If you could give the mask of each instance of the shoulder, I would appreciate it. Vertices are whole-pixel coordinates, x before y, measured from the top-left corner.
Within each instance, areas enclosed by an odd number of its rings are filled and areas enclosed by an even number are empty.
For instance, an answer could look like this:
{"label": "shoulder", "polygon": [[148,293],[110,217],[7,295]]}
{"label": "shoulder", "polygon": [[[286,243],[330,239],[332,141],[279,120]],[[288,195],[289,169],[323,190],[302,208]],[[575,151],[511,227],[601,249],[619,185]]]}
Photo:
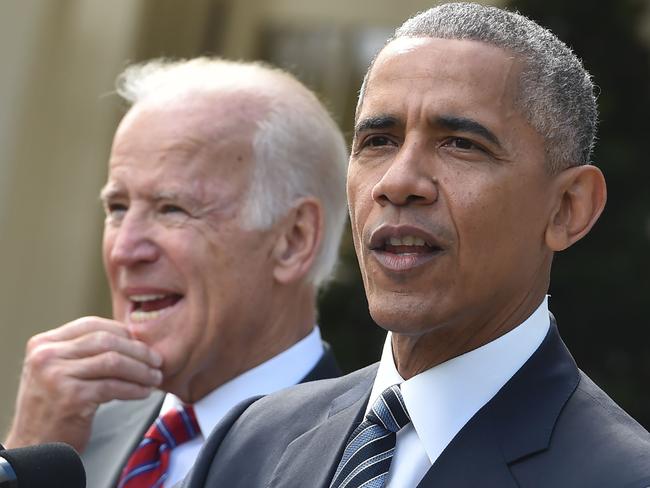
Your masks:
{"label": "shoulder", "polygon": [[650,433],[645,429],[621,408],[584,373],[580,371],[580,379],[576,389],[565,405],[554,428],[548,450],[530,460],[532,469],[529,473],[543,478],[551,474],[571,486],[608,487],[613,486],[630,487],[650,487]]}
{"label": "shoulder", "polygon": [[625,460],[642,459],[650,475],[650,433],[620,407],[584,373],[580,371],[580,381],[576,390],[563,411],[559,421],[559,426],[570,433],[571,429],[582,433],[585,442],[596,442],[601,441],[607,452],[592,451],[592,456],[600,454],[621,466],[627,464]]}
{"label": "shoulder", "polygon": [[[333,409],[345,409],[368,394],[376,372],[376,364],[339,378],[329,379],[297,385],[258,399],[250,399],[237,406],[224,418],[210,435],[183,487],[204,487],[207,479],[214,479],[235,486],[265,486],[287,448],[295,439],[327,420]],[[255,470],[250,469],[251,464],[255,466]]]}
{"label": "shoulder", "polygon": [[593,458],[600,454],[611,463],[620,467],[627,466],[630,470],[636,465],[642,464],[646,473],[650,474],[650,433],[618,405],[584,373],[580,371],[580,381],[575,393],[567,405],[563,415],[568,430],[573,425],[581,431],[588,442],[602,442],[603,450],[597,450],[591,449]]}
{"label": "shoulder", "polygon": [[274,420],[272,428],[276,430],[278,425],[290,425],[293,429],[302,430],[311,428],[328,414],[334,400],[342,398],[342,407],[346,407],[345,400],[348,396],[351,403],[369,391],[376,372],[377,365],[373,365],[338,378],[327,379],[296,385],[264,397],[255,402],[234,420],[233,426],[239,430],[244,429],[253,431],[269,429],[268,417],[272,416]]}

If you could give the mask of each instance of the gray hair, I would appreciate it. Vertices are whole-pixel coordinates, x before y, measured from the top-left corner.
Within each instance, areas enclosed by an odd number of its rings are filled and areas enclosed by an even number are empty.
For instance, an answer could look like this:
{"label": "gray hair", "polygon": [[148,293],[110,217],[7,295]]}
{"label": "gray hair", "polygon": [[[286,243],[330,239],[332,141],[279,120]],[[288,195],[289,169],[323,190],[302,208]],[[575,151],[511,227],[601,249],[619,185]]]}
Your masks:
{"label": "gray hair", "polygon": [[238,62],[206,57],[180,61],[156,60],[130,66],[117,78],[117,93],[132,105],[146,100],[177,100],[195,93],[242,93],[249,97],[257,97],[261,100],[259,118],[255,121],[257,129],[252,141],[254,168],[242,212],[242,226],[251,229],[267,229],[287,213],[299,198],[311,196],[317,198],[324,207],[324,223],[322,243],[308,278],[316,286],[320,286],[330,278],[337,263],[339,246],[347,215],[345,192],[345,179],[348,155],[346,143],[338,126],[314,94],[290,74],[262,63]]}
{"label": "gray hair", "polygon": [[[407,20],[386,43],[404,37],[414,38],[421,37],[480,41],[514,53],[524,62],[523,70],[520,76],[518,93],[516,103],[530,124],[544,137],[547,163],[550,171],[554,173],[570,166],[589,164],[594,144],[598,114],[593,85],[589,74],[569,47],[557,38],[553,33],[520,14],[493,7],[470,3],[448,3],[426,10]],[[372,63],[366,75],[359,97],[360,106],[371,69]]]}

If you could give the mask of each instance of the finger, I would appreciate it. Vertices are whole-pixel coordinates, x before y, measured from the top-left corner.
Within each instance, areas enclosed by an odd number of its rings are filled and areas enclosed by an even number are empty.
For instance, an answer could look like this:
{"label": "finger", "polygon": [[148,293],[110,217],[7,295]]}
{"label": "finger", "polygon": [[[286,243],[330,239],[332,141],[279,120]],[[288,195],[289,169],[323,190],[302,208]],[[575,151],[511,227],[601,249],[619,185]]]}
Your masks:
{"label": "finger", "polygon": [[84,382],[84,387],[89,391],[94,391],[97,404],[105,403],[114,400],[132,400],[143,399],[150,395],[154,388],[116,379],[106,379],[104,380],[93,380]]}
{"label": "finger", "polygon": [[79,358],[98,354],[111,350],[116,350],[157,368],[162,365],[162,357],[155,351],[142,342],[131,338],[128,332],[122,324],[111,320],[94,317],[84,317],[53,330],[33,337],[28,341],[27,350],[29,356],[33,356],[39,353],[48,358]]}
{"label": "finger", "polygon": [[144,363],[115,351],[109,351],[94,356],[65,361],[60,367],[67,376],[83,380],[118,380],[147,387],[159,386],[162,381],[162,374],[159,369],[150,367]]}
{"label": "finger", "polygon": [[103,331],[127,338],[131,336],[123,324],[114,320],[91,316],[92,317],[82,317],[59,327],[42,333],[35,337],[41,338],[48,341],[65,341],[74,339],[92,332]]}
{"label": "finger", "polygon": [[162,359],[159,354],[144,343],[140,341],[116,335],[110,332],[102,331],[97,331],[79,337],[75,340],[56,344],[60,346],[60,357],[67,359],[77,359],[86,357],[99,355],[111,351],[127,356],[155,368],[159,368],[162,363]]}
{"label": "finger", "polygon": [[112,379],[110,380],[101,381],[100,396],[101,403],[109,402],[112,400],[137,400],[148,397],[154,389],[152,388],[125,381]]}

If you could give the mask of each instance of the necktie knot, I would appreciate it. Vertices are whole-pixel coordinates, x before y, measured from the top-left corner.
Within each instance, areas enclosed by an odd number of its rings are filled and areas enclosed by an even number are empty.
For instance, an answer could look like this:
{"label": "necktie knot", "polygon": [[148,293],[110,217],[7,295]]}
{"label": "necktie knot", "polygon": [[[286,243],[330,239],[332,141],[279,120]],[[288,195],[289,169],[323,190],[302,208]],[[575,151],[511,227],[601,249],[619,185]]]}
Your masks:
{"label": "necktie knot", "polygon": [[410,422],[410,418],[406,409],[400,389],[398,385],[392,385],[384,390],[374,403],[371,409],[366,416],[367,421],[383,426],[386,430],[396,433]]}
{"label": "necktie knot", "polygon": [[382,392],[366,415],[364,420],[354,431],[349,439],[331,484],[329,488],[379,488],[384,486],[395,449],[396,433],[411,421],[407,411],[398,385],[393,385]]}
{"label": "necktie knot", "polygon": [[118,488],[149,488],[162,486],[167,476],[170,451],[176,447],[191,440],[200,435],[200,429],[192,406],[182,405],[170,410],[162,416],[158,417],[145,434],[143,439],[129,459],[123,471]]}
{"label": "necktie knot", "polygon": [[162,416],[158,417],[150,428],[145,434],[144,439],[149,439],[160,444],[164,444],[173,449],[175,447],[191,440],[199,434],[200,430],[193,407],[189,405],[181,405],[172,409]]}

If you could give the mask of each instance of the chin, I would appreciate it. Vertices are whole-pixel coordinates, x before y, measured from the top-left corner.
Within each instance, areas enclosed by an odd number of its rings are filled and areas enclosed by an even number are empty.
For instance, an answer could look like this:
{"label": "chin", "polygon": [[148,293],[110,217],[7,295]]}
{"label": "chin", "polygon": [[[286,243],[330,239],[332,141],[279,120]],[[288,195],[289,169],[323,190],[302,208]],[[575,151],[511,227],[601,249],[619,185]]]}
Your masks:
{"label": "chin", "polygon": [[163,355],[163,365],[162,367],[163,379],[162,383],[159,387],[159,389],[176,394],[179,396],[184,393],[187,385],[184,377],[183,370],[177,362],[165,355]]}
{"label": "chin", "polygon": [[433,321],[431,315],[421,302],[413,302],[402,298],[397,305],[383,300],[370,301],[369,309],[371,317],[378,325],[386,330],[397,333],[410,334],[414,334],[425,333],[431,326]]}

